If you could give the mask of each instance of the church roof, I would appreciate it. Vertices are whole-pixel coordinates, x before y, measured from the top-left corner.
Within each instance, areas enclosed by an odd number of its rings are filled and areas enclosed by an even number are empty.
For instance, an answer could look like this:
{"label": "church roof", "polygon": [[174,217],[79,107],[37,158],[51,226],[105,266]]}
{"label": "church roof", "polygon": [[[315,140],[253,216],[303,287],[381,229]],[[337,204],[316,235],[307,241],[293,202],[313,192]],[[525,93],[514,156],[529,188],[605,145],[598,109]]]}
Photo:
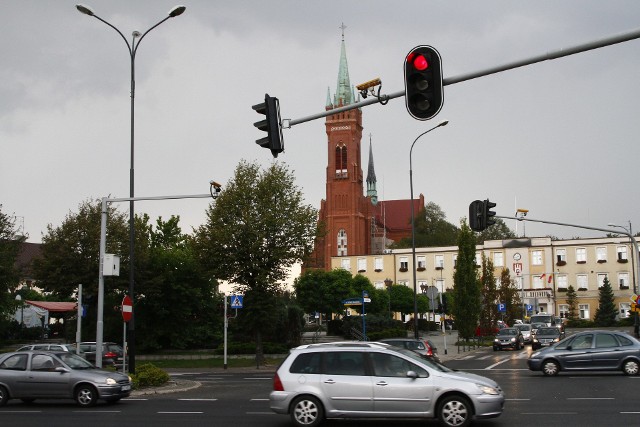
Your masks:
{"label": "church roof", "polygon": [[[341,46],[341,51],[338,75],[336,92],[334,96],[333,105],[334,106],[348,105],[353,103],[355,98],[353,89],[351,86],[350,82],[344,37],[344,25],[342,25],[343,30]],[[329,102],[327,102],[327,106],[330,107]]]}
{"label": "church roof", "polygon": [[372,143],[370,139],[369,153],[368,168],[366,181],[367,183],[371,183],[373,184],[377,182],[376,176],[375,173],[374,163],[372,149]]}
{"label": "church roof", "polygon": [[[411,199],[403,199],[401,200],[391,200],[379,201],[377,205],[374,207],[375,217],[377,224],[384,227],[390,231],[397,231],[411,229]],[[423,201],[422,196],[418,199],[413,199],[414,209],[415,216],[424,208],[420,206]]]}

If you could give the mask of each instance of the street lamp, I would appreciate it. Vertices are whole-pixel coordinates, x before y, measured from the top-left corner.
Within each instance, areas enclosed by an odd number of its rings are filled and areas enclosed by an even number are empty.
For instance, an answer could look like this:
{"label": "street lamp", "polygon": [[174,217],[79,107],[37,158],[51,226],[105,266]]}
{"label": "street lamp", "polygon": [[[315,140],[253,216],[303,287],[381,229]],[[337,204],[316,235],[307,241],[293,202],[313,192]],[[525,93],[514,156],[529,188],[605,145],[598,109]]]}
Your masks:
{"label": "street lamp", "polygon": [[414,335],[415,339],[419,339],[417,309],[417,289],[416,266],[415,230],[415,212],[414,204],[412,172],[412,151],[415,144],[419,138],[437,128],[449,124],[448,120],[444,120],[435,126],[419,135],[412,144],[410,150],[410,190],[411,212],[412,238],[412,266],[413,280],[414,302]]}
{"label": "street lamp", "polygon": [[[134,118],[135,84],[135,59],[138,48],[141,41],[150,31],[169,19],[181,15],[186,10],[186,6],[177,6],[170,10],[167,16],[144,32],[133,31],[131,44],[126,38],[120,30],[110,23],[95,14],[91,8],[81,4],[75,5],[79,12],[97,19],[115,30],[122,38],[127,46],[129,52],[131,68],[130,77],[130,184],[130,218],[129,222],[130,232],[129,250],[130,254],[129,291],[130,298],[134,301],[134,242],[135,238],[134,225],[134,129],[135,122]],[[135,373],[135,325],[134,323],[135,315],[134,312],[129,323],[129,369],[131,373]]]}

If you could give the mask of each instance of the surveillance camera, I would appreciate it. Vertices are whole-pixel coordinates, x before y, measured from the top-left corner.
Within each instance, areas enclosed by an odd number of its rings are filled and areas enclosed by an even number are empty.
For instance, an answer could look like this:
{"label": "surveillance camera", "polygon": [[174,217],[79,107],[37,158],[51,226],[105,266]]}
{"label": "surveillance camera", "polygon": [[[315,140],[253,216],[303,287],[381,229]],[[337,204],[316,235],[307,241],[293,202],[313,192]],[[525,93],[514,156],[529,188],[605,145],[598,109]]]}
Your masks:
{"label": "surveillance camera", "polygon": [[214,187],[219,188],[221,187],[221,184],[217,183],[217,182],[212,180],[211,182],[210,180],[210,185]]}
{"label": "surveillance camera", "polygon": [[380,78],[376,78],[361,84],[357,85],[356,88],[360,91],[362,91],[381,84],[381,82]]}

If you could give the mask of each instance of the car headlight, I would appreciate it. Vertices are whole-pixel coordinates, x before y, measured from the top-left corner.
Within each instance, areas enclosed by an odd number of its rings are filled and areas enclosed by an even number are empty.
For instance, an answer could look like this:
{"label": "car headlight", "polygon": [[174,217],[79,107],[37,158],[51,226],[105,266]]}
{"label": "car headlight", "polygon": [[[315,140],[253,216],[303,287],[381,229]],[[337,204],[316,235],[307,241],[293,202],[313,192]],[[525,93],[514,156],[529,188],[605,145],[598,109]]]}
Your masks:
{"label": "car headlight", "polygon": [[533,340],[533,342],[538,342],[538,339],[534,337]]}
{"label": "car headlight", "polygon": [[115,379],[111,378],[107,378],[106,380],[106,384],[109,385],[113,385],[117,384],[117,381]]}
{"label": "car headlight", "polygon": [[497,389],[493,387],[481,384],[476,384],[476,385],[480,390],[482,393],[492,395],[498,395],[499,393]]}
{"label": "car headlight", "polygon": [[133,381],[131,376],[129,374],[128,378],[129,382],[132,382]]}
{"label": "car headlight", "polygon": [[511,342],[515,342],[516,340],[516,338],[511,338]]}
{"label": "car headlight", "polygon": [[500,339],[496,338],[495,337],[494,342],[499,342],[499,340]]}

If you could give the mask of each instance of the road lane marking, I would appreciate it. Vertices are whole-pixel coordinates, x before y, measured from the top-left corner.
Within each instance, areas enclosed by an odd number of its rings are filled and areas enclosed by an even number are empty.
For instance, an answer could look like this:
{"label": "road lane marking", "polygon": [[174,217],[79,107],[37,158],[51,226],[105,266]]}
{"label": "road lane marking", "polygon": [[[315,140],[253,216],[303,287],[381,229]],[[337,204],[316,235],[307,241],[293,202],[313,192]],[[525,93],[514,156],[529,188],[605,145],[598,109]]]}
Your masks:
{"label": "road lane marking", "polygon": [[203,414],[203,412],[201,411],[159,411],[158,414],[199,414]]}
{"label": "road lane marking", "polygon": [[177,400],[182,401],[216,401],[219,399],[215,398],[180,398]]}

